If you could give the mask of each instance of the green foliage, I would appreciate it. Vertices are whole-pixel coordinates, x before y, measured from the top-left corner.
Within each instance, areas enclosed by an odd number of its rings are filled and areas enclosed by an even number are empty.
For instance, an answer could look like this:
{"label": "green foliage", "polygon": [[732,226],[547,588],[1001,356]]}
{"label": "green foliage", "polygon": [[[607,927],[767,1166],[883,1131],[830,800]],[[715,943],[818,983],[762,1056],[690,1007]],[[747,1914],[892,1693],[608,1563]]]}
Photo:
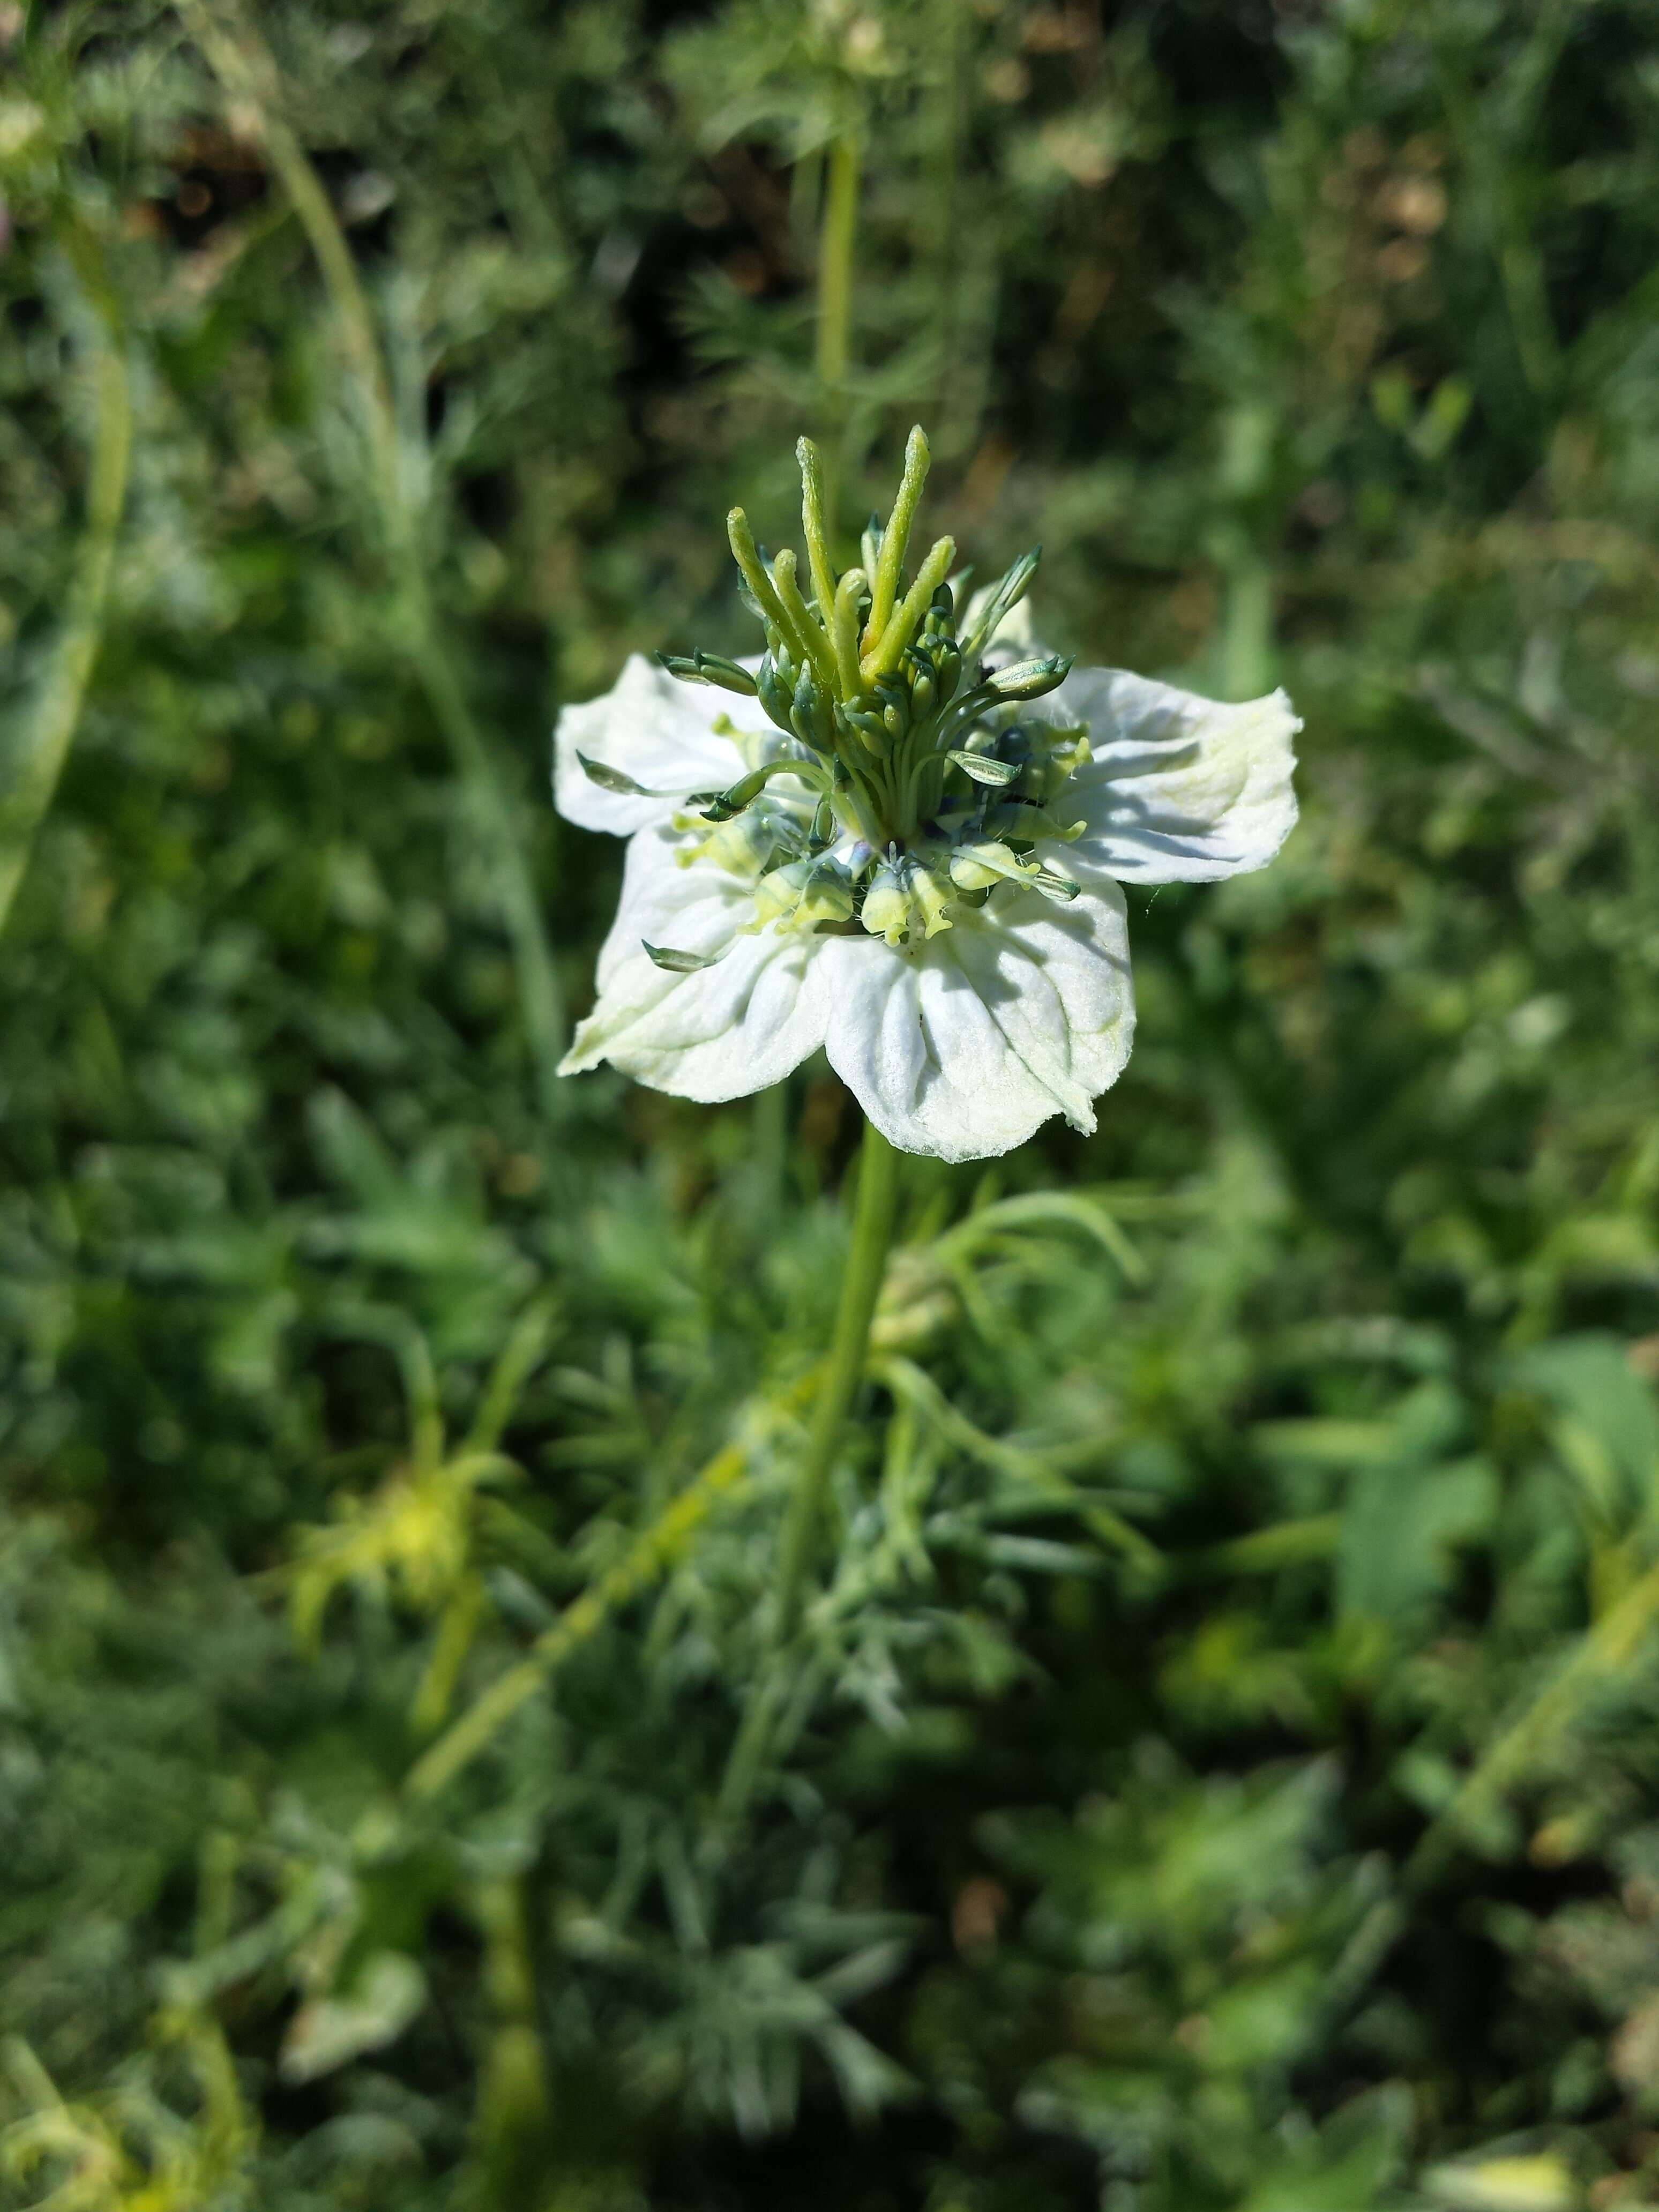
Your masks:
{"label": "green foliage", "polygon": [[[0,840],[21,856],[0,998],[0,2203],[82,2208],[449,2206],[511,2212],[793,2205],[945,2212],[1284,2212],[1637,2205],[1659,2191],[1659,839],[1655,769],[1659,54],[1649,12],[1619,0],[1362,0],[1339,10],[932,0],[222,4],[0,7]],[[1088,1143],[1057,1130],[983,1174],[909,1162],[860,1419],[830,1481],[834,1555],[781,1649],[762,1626],[843,1256],[851,1115],[821,1066],[772,1097],[714,1111],[545,1067],[614,904],[617,854],[556,821],[545,796],[551,714],[609,682],[626,650],[747,649],[720,520],[740,500],[770,543],[791,533],[795,434],[823,444],[841,560],[919,416],[937,455],[927,517],[988,575],[1040,539],[1042,632],[1068,651],[1237,694],[1285,681],[1306,719],[1304,823],[1263,876],[1135,899],[1138,1050]],[[818,226],[839,143],[862,153],[845,375],[817,346]]]}

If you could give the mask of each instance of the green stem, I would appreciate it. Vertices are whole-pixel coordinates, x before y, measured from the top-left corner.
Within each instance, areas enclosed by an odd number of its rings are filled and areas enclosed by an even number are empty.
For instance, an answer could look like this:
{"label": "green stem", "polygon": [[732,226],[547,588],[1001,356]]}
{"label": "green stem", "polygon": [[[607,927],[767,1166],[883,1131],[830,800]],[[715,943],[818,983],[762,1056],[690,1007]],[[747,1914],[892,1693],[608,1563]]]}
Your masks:
{"label": "green stem", "polygon": [[[634,1540],[608,1570],[596,1578],[533,1643],[526,1656],[497,1679],[417,1761],[403,1785],[410,1797],[417,1800],[439,1795],[490,1743],[513,1717],[622,1607],[635,1599],[680,1562],[720,1499],[747,1479],[754,1440],[753,1435],[724,1447]],[[775,1404],[762,1407],[765,1417],[792,1413],[798,1398],[803,1404],[814,1378],[810,1375]]]}
{"label": "green stem", "polygon": [[89,240],[79,237],[71,247],[91,297],[88,317],[94,408],[87,499],[87,520],[68,596],[65,618],[41,689],[10,757],[0,764],[0,928],[3,927],[27,866],[35,833],[48,810],[74,738],[101,640],[111,568],[130,475],[132,423],[125,364]]}
{"label": "green stem", "polygon": [[1261,696],[1270,682],[1273,657],[1273,575],[1267,562],[1253,549],[1243,550],[1227,578],[1224,606],[1221,682],[1225,697],[1242,702]]}
{"label": "green stem", "polygon": [[855,1214],[827,1371],[814,1411],[807,1450],[790,1500],[781,1541],[771,1627],[775,1644],[791,1632],[801,1583],[821,1516],[823,1496],[840,1446],[847,1419],[864,1370],[871,1327],[883,1278],[893,1225],[899,1154],[875,1127],[866,1123],[860,1152]]}
{"label": "green stem", "polygon": [[252,112],[274,167],[306,234],[332,304],[338,341],[362,395],[374,499],[389,547],[407,648],[430,710],[447,739],[491,854],[501,920],[513,950],[520,1006],[536,1071],[538,1102],[544,1116],[555,1115],[566,1026],[562,1000],[530,862],[490,747],[475,719],[433,604],[417,520],[405,491],[395,408],[374,321],[350,251],[323,185],[298,138],[282,118],[281,88],[274,62],[251,27],[236,16],[229,28],[210,0],[185,0],[185,11],[214,71],[230,97]]}
{"label": "green stem", "polygon": [[874,1126],[866,1123],[860,1149],[853,1235],[842,1279],[832,1344],[814,1408],[806,1449],[789,1499],[780,1542],[777,1573],[763,1628],[762,1660],[721,1789],[721,1808],[728,1818],[737,1819],[747,1804],[782,1687],[783,1675],[771,1662],[793,1633],[801,1591],[822,1517],[823,1496],[839,1451],[851,1407],[865,1368],[872,1326],[893,1229],[899,1154]]}
{"label": "green stem", "polygon": [[951,422],[958,362],[956,330],[962,304],[957,258],[961,201],[959,185],[964,41],[969,16],[957,0],[939,0],[938,21],[933,29],[939,63],[933,168],[936,187],[933,200],[935,291],[939,316],[939,381],[937,390],[937,421],[942,424]]}
{"label": "green stem", "polygon": [[388,524],[404,520],[400,489],[395,413],[373,319],[350,251],[320,179],[297,137],[283,119],[280,82],[273,58],[248,23],[234,16],[231,28],[209,0],[184,0],[183,12],[225,93],[249,111],[318,264],[335,313],[337,338],[368,404],[365,425],[371,448],[378,502]]}
{"label": "green stem", "polygon": [[819,254],[817,332],[817,368],[828,399],[837,398],[847,375],[850,350],[850,321],[854,245],[861,160],[858,140],[849,131],[835,140],[830,149]]}

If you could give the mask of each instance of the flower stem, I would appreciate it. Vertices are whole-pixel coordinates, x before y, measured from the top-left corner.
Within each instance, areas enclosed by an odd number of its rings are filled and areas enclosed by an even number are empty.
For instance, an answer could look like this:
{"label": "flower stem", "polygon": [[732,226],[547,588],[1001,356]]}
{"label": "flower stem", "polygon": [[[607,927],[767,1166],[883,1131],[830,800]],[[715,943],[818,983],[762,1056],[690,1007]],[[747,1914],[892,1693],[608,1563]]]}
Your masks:
{"label": "flower stem", "polygon": [[728,1819],[738,1819],[746,1807],[778,1703],[783,1678],[771,1663],[793,1630],[802,1587],[822,1516],[823,1499],[864,1368],[872,1325],[892,1234],[899,1154],[875,1127],[866,1122],[859,1158],[855,1213],[831,1346],[815,1405],[806,1450],[787,1508],[780,1544],[777,1573],[763,1629],[762,1657],[720,1792],[721,1809]]}
{"label": "flower stem", "polygon": [[846,378],[850,350],[850,316],[860,157],[857,138],[848,131],[835,140],[829,149],[828,170],[819,251],[817,331],[817,365],[819,377],[833,404]]}
{"label": "flower stem", "polygon": [[773,1596],[772,1642],[779,1644],[791,1631],[803,1579],[821,1516],[822,1500],[863,1370],[872,1324],[892,1232],[899,1154],[875,1127],[866,1123],[859,1157],[857,1196],[851,1246],[848,1255],[828,1369],[814,1411],[805,1458],[795,1481],[781,1540],[777,1580]]}
{"label": "flower stem", "polygon": [[438,1795],[490,1744],[511,1719],[620,1608],[638,1597],[684,1559],[720,1501],[746,1480],[757,1444],[778,1417],[792,1414],[808,1398],[817,1371],[814,1369],[777,1399],[761,1402],[748,1425],[750,1432],[722,1448],[535,1641],[523,1659],[506,1671],[421,1757],[405,1778],[404,1790],[413,1801]]}

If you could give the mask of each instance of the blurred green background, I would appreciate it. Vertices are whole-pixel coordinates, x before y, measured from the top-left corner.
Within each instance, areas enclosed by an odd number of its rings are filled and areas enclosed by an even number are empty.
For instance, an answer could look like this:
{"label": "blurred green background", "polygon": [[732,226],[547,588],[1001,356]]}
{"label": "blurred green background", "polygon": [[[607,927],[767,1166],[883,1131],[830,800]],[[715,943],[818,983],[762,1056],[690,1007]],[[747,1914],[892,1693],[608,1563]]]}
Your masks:
{"label": "blurred green background", "polygon": [[[1650,0],[289,0],[6,4],[0,22],[0,2203],[82,2212],[456,2207],[463,2212],[1565,2212],[1659,2203],[1659,15]],[[1059,1129],[982,1171],[912,1161],[865,1413],[837,1479],[836,1565],[799,1645],[765,1662],[754,1629],[837,1273],[856,1115],[820,1063],[769,1098],[714,1110],[551,1068],[614,902],[620,854],[550,811],[549,729],[637,647],[750,649],[720,526],[738,498],[775,544],[792,535],[793,436],[824,436],[853,531],[921,419],[937,456],[926,517],[989,574],[1040,540],[1039,623],[1058,646],[1228,696],[1286,683],[1305,719],[1303,824],[1262,876],[1131,896],[1141,1041],[1091,1141]],[[819,223],[838,145],[862,164],[845,368],[818,316]],[[762,1664],[780,1733],[746,1808],[726,1761]]]}

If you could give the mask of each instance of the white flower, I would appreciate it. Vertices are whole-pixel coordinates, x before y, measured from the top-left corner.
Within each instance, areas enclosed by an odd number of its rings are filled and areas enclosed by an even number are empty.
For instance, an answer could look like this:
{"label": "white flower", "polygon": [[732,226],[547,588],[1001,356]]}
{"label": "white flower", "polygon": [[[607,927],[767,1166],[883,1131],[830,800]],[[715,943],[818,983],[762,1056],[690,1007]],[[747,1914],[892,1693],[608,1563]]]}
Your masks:
{"label": "white flower", "polygon": [[629,838],[621,902],[598,964],[599,1000],[563,1063],[572,1073],[606,1060],[654,1088],[708,1103],[772,1085],[820,1046],[881,1133],[899,1148],[960,1161],[1006,1152],[1057,1112],[1084,1133],[1129,1055],[1134,1018],[1122,882],[1204,881],[1264,866],[1295,823],[1292,737],[1300,726],[1284,695],[1227,706],[1120,671],[1084,669],[1030,650],[1010,666],[1009,621],[1036,564],[1031,556],[957,620],[945,577],[955,550],[942,540],[901,599],[898,572],[927,457],[914,433],[905,486],[884,536],[866,538],[865,568],[836,580],[823,553],[814,455],[802,442],[816,601],[805,604],[788,555],[763,568],[738,515],[733,546],[768,629],[769,653],[738,665],[698,657],[672,674],[634,656],[610,694],[562,714],[556,738],[556,803],[572,822]]}

